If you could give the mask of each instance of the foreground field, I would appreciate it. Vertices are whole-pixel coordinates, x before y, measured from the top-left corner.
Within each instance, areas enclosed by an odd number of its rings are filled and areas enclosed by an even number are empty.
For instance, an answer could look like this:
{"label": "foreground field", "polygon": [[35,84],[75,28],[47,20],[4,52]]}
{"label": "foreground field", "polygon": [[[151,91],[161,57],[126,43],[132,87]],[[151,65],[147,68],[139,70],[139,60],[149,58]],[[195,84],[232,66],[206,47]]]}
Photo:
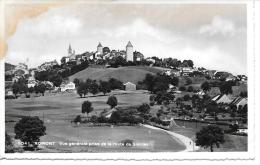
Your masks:
{"label": "foreground field", "polygon": [[[243,152],[248,151],[248,140],[247,136],[240,136],[225,134],[224,139],[225,139],[225,143],[220,145],[220,147],[214,149],[214,152]],[[176,133],[183,135],[192,139],[193,141],[195,138],[196,132],[198,132],[202,127],[208,125],[204,123],[201,123],[189,122],[179,121],[175,121],[177,125],[178,126],[173,126],[170,130]],[[209,152],[209,149],[199,148],[201,149],[197,150],[199,152]],[[226,126],[222,126],[222,129],[225,129]]]}
{"label": "foreground field", "polygon": [[[174,152],[184,150],[186,147],[172,138],[166,133],[160,131],[148,129],[141,126],[132,126],[104,127],[94,127],[74,126],[67,124],[68,125],[60,124],[62,125],[55,124],[57,125],[47,125],[47,135],[42,138],[41,141],[52,142],[67,142],[69,143],[74,142],[97,143],[93,146],[83,145],[84,144],[70,146],[64,145],[60,145],[57,143],[53,146],[47,146],[40,152],[149,152],[156,152],[165,151]],[[137,146],[116,146],[125,141],[131,141]],[[105,142],[105,147],[100,145]],[[110,147],[109,144],[113,144]]]}
{"label": "foreground field", "polygon": [[[101,96],[95,97],[89,96],[86,98],[80,98],[75,94],[65,94],[63,95],[57,95],[26,99],[8,100],[6,102],[6,131],[12,136],[14,136],[14,124],[23,116],[39,116],[45,123],[47,130],[46,135],[41,138],[41,142],[55,142],[55,145],[44,145],[40,147],[42,149],[37,152],[128,152],[150,152],[169,151],[174,152],[184,150],[185,146],[181,143],[175,140],[165,132],[150,129],[139,126],[135,126],[129,127],[125,126],[115,127],[87,127],[83,125],[77,126],[70,122],[76,115],[81,113],[81,105],[84,100],[88,100],[93,103],[94,111],[91,113],[97,115],[104,109],[110,108],[106,103],[108,96]],[[120,91],[114,91],[119,102],[118,107],[138,105],[149,100],[149,95],[144,92],[123,93]],[[95,146],[77,145],[75,146],[61,145],[60,143],[94,142],[95,143],[117,143],[124,142],[124,140],[131,141],[139,146],[132,147],[120,146],[105,146],[107,147]]]}

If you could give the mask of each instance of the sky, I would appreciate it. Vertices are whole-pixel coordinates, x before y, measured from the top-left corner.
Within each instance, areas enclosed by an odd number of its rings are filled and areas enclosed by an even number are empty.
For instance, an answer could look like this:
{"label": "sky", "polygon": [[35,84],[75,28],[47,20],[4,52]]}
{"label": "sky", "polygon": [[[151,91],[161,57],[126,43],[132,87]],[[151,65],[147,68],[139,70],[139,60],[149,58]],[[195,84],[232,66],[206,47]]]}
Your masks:
{"label": "sky", "polygon": [[[55,59],[60,62],[61,57],[66,56],[69,43],[78,55],[86,51],[96,51],[99,41],[103,46],[107,46],[111,49],[124,50],[128,40],[134,45],[134,50],[140,51],[146,57],[156,56],[160,58],[172,57],[180,60],[191,59],[197,67],[202,67],[230,72],[234,74],[247,74],[247,58],[246,41],[247,23],[246,6],[241,4],[144,4],[95,3],[94,3],[69,4],[50,9],[32,18],[25,19],[18,24],[14,33],[7,38],[8,49],[6,53],[6,62],[14,64],[27,61],[29,67],[35,67],[47,61],[51,61]],[[22,4],[14,7],[22,8]]]}

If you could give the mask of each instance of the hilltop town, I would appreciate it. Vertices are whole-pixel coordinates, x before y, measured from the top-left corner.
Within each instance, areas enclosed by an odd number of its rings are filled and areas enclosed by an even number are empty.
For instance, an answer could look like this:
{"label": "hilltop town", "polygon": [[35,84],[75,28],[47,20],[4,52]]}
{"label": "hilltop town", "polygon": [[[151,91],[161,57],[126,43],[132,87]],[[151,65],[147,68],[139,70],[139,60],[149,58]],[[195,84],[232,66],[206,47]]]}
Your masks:
{"label": "hilltop town", "polygon": [[[10,122],[6,129],[10,131],[13,126],[11,121],[17,121],[17,109],[22,110],[24,115],[30,115],[30,110],[41,114],[44,109],[44,119],[50,126],[55,120],[70,121],[76,123],[94,124],[98,125],[103,124],[118,124],[127,123],[131,125],[136,124],[147,124],[164,129],[185,129],[191,127],[193,131],[187,130],[189,139],[195,135],[196,131],[208,124],[212,124],[217,125],[224,129],[227,137],[231,139],[232,136],[247,136],[247,115],[248,111],[247,106],[247,75],[234,75],[224,71],[210,70],[203,67],[195,67],[193,61],[188,59],[183,61],[173,58],[145,57],[141,52],[135,50],[130,40],[124,50],[112,50],[108,47],[103,47],[101,43],[98,43],[96,51],[88,52],[77,54],[70,44],[66,56],[62,57],[59,63],[55,60],[46,62],[35,68],[30,68],[24,63],[20,63],[16,66],[6,63],[5,80],[6,117]],[[54,118],[51,114],[49,110],[55,111],[61,108],[55,106],[61,106],[63,111],[61,111],[62,119]],[[94,106],[85,112],[82,105],[82,112],[76,107],[81,107],[81,103],[83,98],[87,98],[86,106]],[[47,104],[44,106],[27,106],[31,104],[36,105]],[[103,98],[108,99],[106,103]],[[16,103],[20,107],[15,107]]]}

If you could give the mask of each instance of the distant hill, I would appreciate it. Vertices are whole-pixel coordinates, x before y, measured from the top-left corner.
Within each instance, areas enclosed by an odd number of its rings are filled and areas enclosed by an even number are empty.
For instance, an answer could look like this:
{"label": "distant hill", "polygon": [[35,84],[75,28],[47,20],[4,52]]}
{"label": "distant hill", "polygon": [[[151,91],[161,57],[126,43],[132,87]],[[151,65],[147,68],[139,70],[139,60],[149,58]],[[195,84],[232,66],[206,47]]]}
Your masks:
{"label": "distant hill", "polygon": [[75,74],[69,77],[69,80],[72,81],[76,78],[80,79],[81,80],[85,80],[88,78],[95,80],[107,80],[111,78],[115,78],[123,82],[124,83],[129,82],[138,83],[138,82],[143,80],[144,79],[146,74],[151,73],[149,74],[154,74],[162,72],[162,70],[155,68],[151,67],[137,66],[131,66],[129,67],[109,68],[94,68],[90,67]]}
{"label": "distant hill", "polygon": [[9,63],[5,63],[5,71],[7,71],[11,70],[15,68],[15,65],[13,65]]}

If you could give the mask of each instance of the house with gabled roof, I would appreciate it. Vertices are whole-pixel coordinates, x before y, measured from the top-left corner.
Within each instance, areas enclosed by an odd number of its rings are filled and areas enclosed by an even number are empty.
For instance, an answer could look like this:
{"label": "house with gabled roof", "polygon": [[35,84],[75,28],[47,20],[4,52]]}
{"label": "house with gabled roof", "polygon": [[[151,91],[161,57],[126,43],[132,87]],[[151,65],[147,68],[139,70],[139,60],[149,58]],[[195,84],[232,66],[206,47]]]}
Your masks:
{"label": "house with gabled roof", "polygon": [[237,109],[239,106],[244,106],[248,103],[248,99],[246,98],[240,97],[235,98],[230,104],[235,105],[236,105]]}
{"label": "house with gabled roof", "polygon": [[212,98],[212,101],[214,101],[219,104],[220,103],[227,103],[228,104],[232,102],[232,101],[229,97],[228,95],[224,94],[218,94],[220,95],[216,95],[216,96]]}

